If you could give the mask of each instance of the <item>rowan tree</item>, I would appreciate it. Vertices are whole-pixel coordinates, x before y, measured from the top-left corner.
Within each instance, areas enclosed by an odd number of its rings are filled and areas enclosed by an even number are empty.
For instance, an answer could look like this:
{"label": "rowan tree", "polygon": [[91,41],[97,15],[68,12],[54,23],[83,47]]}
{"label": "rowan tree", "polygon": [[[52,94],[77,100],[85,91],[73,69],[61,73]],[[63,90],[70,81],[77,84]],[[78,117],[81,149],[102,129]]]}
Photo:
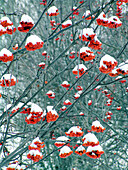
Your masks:
{"label": "rowan tree", "polygon": [[127,58],[128,48],[128,0],[82,0],[39,0],[35,1],[31,0],[24,0],[20,1],[14,0],[1,0],[0,5],[0,37],[1,41],[0,54],[0,68],[1,72],[0,87],[0,154],[0,168],[8,170],[13,169],[31,169],[66,170],[115,169],[126,169],[128,161],[127,153],[128,153],[127,147],[128,139],[127,133],[128,123],[127,125],[128,111],[127,101],[128,85],[127,79],[128,71],[128,62]]}

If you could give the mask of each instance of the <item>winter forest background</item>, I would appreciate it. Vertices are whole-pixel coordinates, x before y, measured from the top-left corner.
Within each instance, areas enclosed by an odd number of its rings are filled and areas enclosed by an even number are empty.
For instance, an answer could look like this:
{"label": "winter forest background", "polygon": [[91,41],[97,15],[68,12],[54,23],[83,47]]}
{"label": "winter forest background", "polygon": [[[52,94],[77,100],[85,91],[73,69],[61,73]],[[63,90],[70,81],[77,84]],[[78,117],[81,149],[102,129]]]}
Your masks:
{"label": "winter forest background", "polygon": [[0,169],[9,170],[13,169],[52,170],[104,170],[109,169],[118,170],[127,169],[128,163],[128,137],[127,133],[128,127],[128,58],[128,1],[126,0],[59,0],[0,0],[0,70],[1,74],[0,87]]}

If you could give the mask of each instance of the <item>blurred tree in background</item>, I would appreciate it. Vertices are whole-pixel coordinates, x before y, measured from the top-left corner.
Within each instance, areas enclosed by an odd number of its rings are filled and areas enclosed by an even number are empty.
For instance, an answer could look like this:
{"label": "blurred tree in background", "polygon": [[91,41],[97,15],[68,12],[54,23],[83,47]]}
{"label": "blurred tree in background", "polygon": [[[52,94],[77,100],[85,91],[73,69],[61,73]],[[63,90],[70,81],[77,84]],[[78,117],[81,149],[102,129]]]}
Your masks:
{"label": "blurred tree in background", "polygon": [[[82,1],[78,0],[20,0],[1,0],[0,3],[0,70],[1,71],[0,92],[0,169],[26,169],[69,170],[112,169],[116,170],[123,169],[127,169],[128,159],[128,150],[127,146],[128,140],[127,132],[128,126],[127,122],[128,114],[128,108],[127,104],[128,98],[128,62],[127,58],[128,54],[128,0],[86,0]],[[55,147],[56,139],[61,136],[63,136],[59,141],[60,148]],[[87,134],[96,136],[87,138]]]}

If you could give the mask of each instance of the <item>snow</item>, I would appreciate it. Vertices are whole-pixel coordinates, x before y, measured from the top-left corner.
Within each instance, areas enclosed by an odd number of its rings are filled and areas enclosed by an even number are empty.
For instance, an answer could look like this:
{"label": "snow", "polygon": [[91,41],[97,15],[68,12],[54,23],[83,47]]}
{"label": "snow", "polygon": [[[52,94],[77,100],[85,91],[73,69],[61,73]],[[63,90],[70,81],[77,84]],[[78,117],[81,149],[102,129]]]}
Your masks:
{"label": "snow", "polygon": [[116,62],[117,62],[114,58],[107,54],[103,56],[100,61],[100,67],[104,66],[106,69],[107,67],[104,63],[103,65],[103,61],[111,62],[113,65],[115,61]]}
{"label": "snow", "polygon": [[85,14],[85,16],[91,15],[89,14],[91,13],[90,10],[87,10]]}
{"label": "snow", "polygon": [[[90,52],[87,51],[91,51],[90,48],[86,47],[82,47],[80,50],[80,54],[81,53],[85,52],[87,55],[90,55]],[[94,55],[92,52],[91,55]]]}
{"label": "snow", "polygon": [[100,45],[101,44],[102,44],[98,38],[97,37],[96,35],[94,38],[94,41],[98,41]]}
{"label": "snow", "polygon": [[30,145],[32,147],[37,148],[37,145],[33,143],[37,142],[42,143],[42,141],[38,138],[40,137],[36,137],[32,142]]}
{"label": "snow", "polygon": [[30,106],[30,108],[33,103],[32,102],[28,102],[27,105],[28,106]]}
{"label": "snow", "polygon": [[116,74],[117,72],[117,70],[116,72],[117,68],[114,68],[111,72],[111,73]]}
{"label": "snow", "polygon": [[29,114],[27,117],[27,119],[30,119],[32,115],[33,114]]}
{"label": "snow", "polygon": [[40,137],[36,137],[32,142],[32,143],[37,142],[41,142],[39,143],[43,142],[38,138]]}
{"label": "snow", "polygon": [[86,134],[83,138],[84,140],[85,138],[84,143],[91,142],[97,143],[98,141],[97,137],[92,133],[90,133]]}
{"label": "snow", "polygon": [[80,96],[82,94],[82,90],[81,90],[77,92]]}
{"label": "snow", "polygon": [[36,104],[32,103],[31,108],[31,112],[43,112],[42,108],[40,107]]}
{"label": "snow", "polygon": [[60,150],[60,156],[62,154],[71,152],[71,149],[67,146],[63,146]]}
{"label": "snow", "polygon": [[47,110],[50,111],[53,109],[53,106],[47,106]]}
{"label": "snow", "polygon": [[4,80],[9,80],[14,79],[12,80],[16,81],[16,79],[13,75],[9,74],[4,74],[1,79],[1,81]]}
{"label": "snow", "polygon": [[108,22],[113,22],[117,24],[121,24],[122,22],[120,20],[117,16],[111,16],[108,20]]}
{"label": "snow", "polygon": [[46,115],[46,110],[44,110],[42,115],[41,116],[41,117],[45,117]]}
{"label": "snow", "polygon": [[82,133],[82,130],[81,132],[80,128],[77,127],[79,126],[74,126],[70,128],[67,133],[70,133],[72,130],[76,135],[77,132]]}
{"label": "snow", "polygon": [[70,20],[68,20],[66,21],[61,25],[72,25],[72,21]]}
{"label": "snow", "polygon": [[39,64],[39,65],[44,66],[46,65],[44,64],[46,63],[42,62],[40,63]]}
{"label": "snow", "polygon": [[75,93],[74,97],[78,98],[76,97],[78,97],[79,99],[80,95],[78,91],[77,93]]}
{"label": "snow", "polygon": [[42,153],[37,150],[30,150],[29,153],[31,155],[37,156],[36,155],[42,156]]}
{"label": "snow", "polygon": [[67,99],[66,101],[65,99],[65,103],[69,103],[71,102]]}
{"label": "snow", "polygon": [[66,109],[66,106],[63,106],[62,109]]}
{"label": "snow", "polygon": [[75,150],[79,152],[85,150],[85,148],[81,145]]}
{"label": "snow", "polygon": [[5,112],[13,105],[11,104],[7,104],[4,109],[4,113]]}
{"label": "snow", "polygon": [[118,67],[119,69],[124,71],[127,72],[128,70],[128,63],[121,63]]}
{"label": "snow", "polygon": [[6,29],[8,29],[11,30],[9,29],[13,30],[15,28],[12,24],[11,26],[7,26]]}
{"label": "snow", "polygon": [[22,21],[25,22],[31,22],[33,25],[34,23],[33,19],[29,16],[25,14],[23,14],[21,18],[21,23]]}
{"label": "snow", "polygon": [[64,136],[61,136],[55,139],[58,141],[69,141],[69,138]]}
{"label": "snow", "polygon": [[36,146],[33,142],[29,145],[32,147],[37,148],[37,144]]}
{"label": "snow", "polygon": [[58,9],[54,6],[50,7],[48,10],[48,14],[56,13]]}
{"label": "snow", "polygon": [[84,115],[84,113],[82,112],[80,112],[79,115]]}
{"label": "snow", "polygon": [[6,30],[1,24],[0,27],[0,31],[3,30],[1,31],[6,31]]}
{"label": "snow", "polygon": [[0,21],[0,22],[7,21],[7,23],[11,24],[12,23],[10,19],[7,17],[5,16],[1,18]]}
{"label": "snow", "polygon": [[43,42],[38,36],[34,35],[31,35],[27,38],[25,46],[30,42],[34,45],[38,42]]}
{"label": "snow", "polygon": [[87,36],[91,35],[95,34],[93,30],[93,28],[85,28],[82,30],[82,34],[86,37],[89,37]]}
{"label": "snow", "polygon": [[17,164],[12,164],[7,167],[11,169],[12,168],[13,169],[14,168],[18,170],[25,168],[25,166],[21,166],[16,163]]}
{"label": "snow", "polygon": [[123,76],[119,76],[114,79],[116,80],[123,78],[121,77]]}
{"label": "snow", "polygon": [[102,87],[99,85],[98,86],[97,85],[95,89],[98,89]]}
{"label": "snow", "polygon": [[46,55],[47,55],[47,52],[46,51],[42,52]]}
{"label": "snow", "polygon": [[72,51],[69,53],[74,54],[75,54],[75,51]]}
{"label": "snow", "polygon": [[77,144],[81,144],[81,141],[79,140],[78,139]]}
{"label": "snow", "polygon": [[76,65],[73,70],[73,71],[77,71],[82,68],[83,68],[85,72],[87,69],[85,65],[83,64],[78,64],[80,65]]}
{"label": "snow", "polygon": [[47,106],[47,109],[49,113],[51,111],[52,114],[58,115],[55,109],[53,109],[53,106]]}
{"label": "snow", "polygon": [[3,48],[0,52],[0,56],[3,56],[5,54],[8,56],[12,56],[13,55],[10,51],[5,48]]}
{"label": "snow", "polygon": [[56,94],[51,90],[50,90],[45,94],[49,95],[50,94],[54,94],[52,95]]}
{"label": "snow", "polygon": [[[17,106],[16,106],[11,110],[16,110],[20,108],[25,104],[21,102],[19,102]],[[25,105],[24,107],[26,107]]]}
{"label": "snow", "polygon": [[[83,17],[89,17],[87,16],[91,14],[90,10],[87,10],[83,15]],[[91,16],[94,17],[94,15]]]}
{"label": "snow", "polygon": [[102,92],[108,93],[108,90],[106,89]]}
{"label": "snow", "polygon": [[105,14],[106,13],[102,12],[101,13],[98,17],[98,19],[105,20],[103,21],[108,21],[108,20],[105,16],[104,18]]}
{"label": "snow", "polygon": [[64,85],[68,85],[70,84],[66,81],[65,81],[61,84]]}
{"label": "snow", "polygon": [[99,145],[95,146],[92,146],[94,147],[90,146],[88,147],[86,152],[98,151],[96,150],[100,151],[103,151],[102,147]]}
{"label": "snow", "polygon": [[54,143],[60,145],[58,144],[63,145],[66,143],[64,142],[62,142],[58,141],[60,142],[57,141]]}
{"label": "snow", "polygon": [[89,100],[88,103],[92,103],[92,100]]}
{"label": "snow", "polygon": [[96,121],[92,122],[92,126],[99,127],[101,127],[103,130],[104,128],[97,119]]}
{"label": "snow", "polygon": [[77,93],[75,93],[74,97],[80,97],[81,93],[82,95],[82,90],[78,91]]}
{"label": "snow", "polygon": [[75,6],[74,5],[73,10],[76,10],[78,8]]}

